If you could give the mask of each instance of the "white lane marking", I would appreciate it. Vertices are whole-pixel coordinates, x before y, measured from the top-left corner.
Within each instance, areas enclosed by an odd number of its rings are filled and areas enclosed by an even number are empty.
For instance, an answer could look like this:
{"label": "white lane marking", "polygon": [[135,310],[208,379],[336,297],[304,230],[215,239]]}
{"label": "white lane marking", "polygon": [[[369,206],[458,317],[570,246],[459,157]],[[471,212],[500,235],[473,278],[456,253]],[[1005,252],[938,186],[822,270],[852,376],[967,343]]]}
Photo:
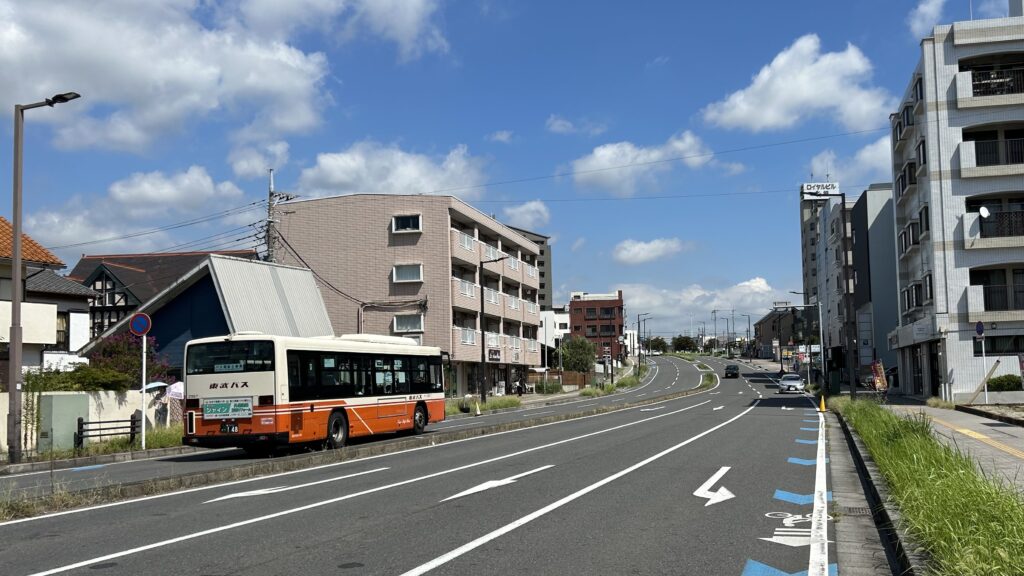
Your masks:
{"label": "white lane marking", "polygon": [[640,397],[648,395],[646,394],[648,393],[644,393],[642,394],[638,394],[637,397]]}
{"label": "white lane marking", "polygon": [[322,480],[315,481],[294,486],[288,486],[273,488],[255,490],[230,494],[206,501],[204,504],[230,499],[244,497],[263,495],[284,492],[308,487],[351,478],[382,471],[388,470],[388,467],[383,467]]}
{"label": "white lane marking", "polygon": [[552,410],[548,410],[550,411],[538,412],[537,412],[531,415],[534,416],[544,414],[554,413],[556,411]]}
{"label": "white lane marking", "polygon": [[514,483],[517,479],[554,467],[554,465],[546,465],[532,470],[500,480],[491,480],[439,501],[444,502],[484,491],[489,489],[503,486]]}
{"label": "white lane marking", "polygon": [[693,495],[702,498],[707,498],[708,500],[705,504],[706,507],[735,497],[733,493],[723,486],[720,486],[718,490],[714,491],[709,490],[717,482],[732,468],[723,466],[695,491],[694,490]]}
{"label": "white lane marking", "polygon": [[591,406],[597,404],[597,402],[591,402],[593,403],[584,404],[580,405],[579,408]]}
{"label": "white lane marking", "polygon": [[[298,507],[188,534],[90,559],[29,575],[30,576],[47,576],[60,573],[158,548],[249,525],[318,508],[362,496],[454,473],[544,449],[670,416],[707,404],[709,400],[685,408],[569,438],[476,462],[397,482],[326,500],[315,502]],[[715,430],[717,426],[705,433]]]}
{"label": "white lane marking", "polygon": [[659,407],[647,408],[642,408],[638,411],[643,412],[647,412],[660,410],[664,408],[666,406],[657,406]]}
{"label": "white lane marking", "polygon": [[724,408],[724,406],[719,406],[715,408],[713,408],[713,412],[714,411],[720,410]]}
{"label": "white lane marking", "polygon": [[709,392],[709,395],[715,395],[721,393],[719,392]]}
{"label": "white lane marking", "polygon": [[[827,576],[828,572],[827,506],[826,498],[827,484],[825,461],[826,457],[824,413],[818,412],[819,423],[816,467],[815,474],[815,487],[810,536],[811,545],[808,563],[808,576]],[[808,400],[813,406],[813,401],[808,396]]]}
{"label": "white lane marking", "polygon": [[756,407],[757,400],[754,405],[738,415],[663,451],[550,504],[503,527],[489,533],[413,569],[402,574],[402,576],[419,576],[514,530],[563,506],[589,493],[653,462],[737,420],[748,413]]}
{"label": "white lane marking", "polygon": [[[501,435],[522,432],[544,427],[567,423],[573,420],[565,420],[491,434],[452,441],[441,444],[434,444],[352,460],[348,460],[273,474],[263,475],[245,479],[193,488],[113,502],[2,522],[0,522],[0,527],[109,508],[209,490],[285,476],[317,471],[323,469],[363,462],[443,446],[447,447],[461,443],[491,438]],[[659,364],[652,363],[653,368],[645,378],[651,379],[648,383],[633,390],[635,391],[647,387],[659,373]],[[632,408],[618,408],[604,413],[582,417],[575,420],[606,416]],[[473,423],[446,426],[450,428],[471,425],[491,415],[484,415],[475,418]],[[585,400],[561,403],[562,406],[580,402]],[[210,452],[218,452],[222,450],[233,450],[233,448],[210,450]],[[667,402],[676,400],[671,399],[658,402]],[[637,396],[645,396],[646,392]]]}

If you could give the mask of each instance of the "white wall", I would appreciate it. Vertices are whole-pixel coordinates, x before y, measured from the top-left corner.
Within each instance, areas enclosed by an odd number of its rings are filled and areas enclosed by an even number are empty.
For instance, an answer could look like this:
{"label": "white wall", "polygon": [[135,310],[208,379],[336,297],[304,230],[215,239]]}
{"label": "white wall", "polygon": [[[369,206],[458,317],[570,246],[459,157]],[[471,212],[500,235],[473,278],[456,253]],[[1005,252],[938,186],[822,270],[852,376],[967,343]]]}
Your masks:
{"label": "white wall", "polygon": [[[103,420],[126,420],[130,418],[132,413],[140,408],[140,394],[138,390],[121,393],[115,392],[46,392],[45,395],[87,395],[89,399],[89,409],[88,420],[92,421]],[[5,459],[8,448],[6,423],[9,411],[9,397],[7,393],[0,393],[0,422],[5,423],[0,429],[0,441]],[[147,392],[147,427],[153,426],[155,411],[159,402],[155,401],[156,392]],[[24,446],[23,450],[34,450],[35,444],[35,439],[31,439],[30,446]]]}
{"label": "white wall", "polygon": [[69,315],[69,349],[73,352],[78,350],[90,341],[90,317],[88,312],[71,312]]}

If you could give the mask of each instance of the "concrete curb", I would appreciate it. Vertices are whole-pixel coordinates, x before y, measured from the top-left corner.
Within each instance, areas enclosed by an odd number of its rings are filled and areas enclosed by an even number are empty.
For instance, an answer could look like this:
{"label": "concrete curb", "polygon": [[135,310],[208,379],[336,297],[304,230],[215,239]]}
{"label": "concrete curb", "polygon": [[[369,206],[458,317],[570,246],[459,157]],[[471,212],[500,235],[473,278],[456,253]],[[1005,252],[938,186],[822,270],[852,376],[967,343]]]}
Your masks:
{"label": "concrete curb", "polygon": [[0,476],[40,471],[73,468],[92,465],[137,460],[192,453],[206,450],[206,449],[188,446],[179,446],[159,449],[151,449],[143,451],[123,452],[48,461],[39,461],[6,465],[0,469]]}
{"label": "concrete curb", "polygon": [[888,551],[897,563],[901,575],[928,574],[926,558],[922,548],[911,535],[901,528],[901,515],[899,509],[890,501],[888,485],[861,439],[851,430],[841,413],[833,412],[840,424],[853,457],[855,465],[866,489],[865,494],[876,526]]}
{"label": "concrete curb", "polygon": [[[409,437],[394,441],[377,442],[331,450],[274,458],[206,472],[200,472],[86,489],[70,493],[80,505],[93,505],[220,483],[348,461],[418,448],[423,448],[472,438],[642,406],[692,396],[708,390],[708,388],[697,387],[681,392],[619,405],[596,407],[574,412],[457,431],[439,432],[427,435]],[[36,516],[58,508],[67,508],[67,493],[56,496],[45,496],[21,500]]]}
{"label": "concrete curb", "polygon": [[969,414],[1002,422],[1024,427],[1024,419],[1004,415],[1000,414],[996,414],[970,407],[971,406],[956,405],[955,410]]}

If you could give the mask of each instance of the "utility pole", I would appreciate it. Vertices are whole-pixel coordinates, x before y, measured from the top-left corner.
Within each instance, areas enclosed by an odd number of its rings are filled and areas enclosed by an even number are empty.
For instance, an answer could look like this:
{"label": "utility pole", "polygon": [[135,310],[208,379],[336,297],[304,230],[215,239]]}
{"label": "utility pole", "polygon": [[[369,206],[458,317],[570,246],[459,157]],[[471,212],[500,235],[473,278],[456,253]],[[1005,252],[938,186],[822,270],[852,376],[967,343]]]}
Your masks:
{"label": "utility pole", "polygon": [[265,224],[264,237],[266,245],[266,261],[271,263],[275,262],[275,247],[276,243],[274,223],[274,209],[278,203],[293,199],[297,196],[291,194],[275,192],[274,185],[274,168],[268,168],[269,179],[267,209],[267,216]]}

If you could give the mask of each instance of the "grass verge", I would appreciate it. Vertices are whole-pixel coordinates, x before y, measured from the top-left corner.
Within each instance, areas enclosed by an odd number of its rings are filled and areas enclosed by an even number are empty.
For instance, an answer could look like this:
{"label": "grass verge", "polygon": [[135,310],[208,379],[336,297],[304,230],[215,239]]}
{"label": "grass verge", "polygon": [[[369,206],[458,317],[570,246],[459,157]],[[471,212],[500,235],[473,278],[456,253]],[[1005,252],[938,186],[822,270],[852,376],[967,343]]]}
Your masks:
{"label": "grass verge", "polygon": [[[114,437],[105,441],[90,441],[80,450],[69,449],[48,451],[41,452],[29,459],[29,461],[44,461],[129,452],[141,450],[141,436],[136,436],[135,441],[129,444],[127,435],[122,437]],[[151,449],[175,447],[182,446],[183,427],[180,423],[169,427],[147,428],[146,433],[146,448]]]}
{"label": "grass verge", "polygon": [[941,576],[968,576],[1024,574],[1024,497],[1001,480],[982,473],[968,455],[937,442],[931,434],[931,422],[926,416],[900,417],[869,400],[850,401],[847,397],[831,400],[831,409],[840,412],[863,440],[876,464],[888,483],[892,499],[899,507],[905,528],[919,539],[930,559],[932,573]]}
{"label": "grass verge", "polygon": [[703,363],[697,363],[696,366],[699,370],[706,371],[710,371],[711,369],[710,367]]}
{"label": "grass verge", "polygon": [[927,406],[935,408],[947,409],[951,410],[955,408],[955,403],[943,399],[939,397],[929,397],[926,402]]}
{"label": "grass verge", "polygon": [[639,385],[640,382],[639,379],[634,376],[630,376],[617,379],[615,383],[615,388],[620,389],[631,388]]}
{"label": "grass verge", "polygon": [[[521,402],[519,398],[515,396],[503,396],[499,397],[492,397],[483,403],[479,404],[479,408],[481,412],[500,409],[515,408],[521,406]],[[446,415],[452,415],[462,413],[475,413],[478,400],[474,399],[469,401],[462,399],[453,400],[449,399],[446,403],[445,411]],[[461,408],[461,406],[468,407],[468,411]]]}
{"label": "grass verge", "polygon": [[709,387],[715,385],[716,378],[713,373],[706,373],[702,375],[701,387]]}

